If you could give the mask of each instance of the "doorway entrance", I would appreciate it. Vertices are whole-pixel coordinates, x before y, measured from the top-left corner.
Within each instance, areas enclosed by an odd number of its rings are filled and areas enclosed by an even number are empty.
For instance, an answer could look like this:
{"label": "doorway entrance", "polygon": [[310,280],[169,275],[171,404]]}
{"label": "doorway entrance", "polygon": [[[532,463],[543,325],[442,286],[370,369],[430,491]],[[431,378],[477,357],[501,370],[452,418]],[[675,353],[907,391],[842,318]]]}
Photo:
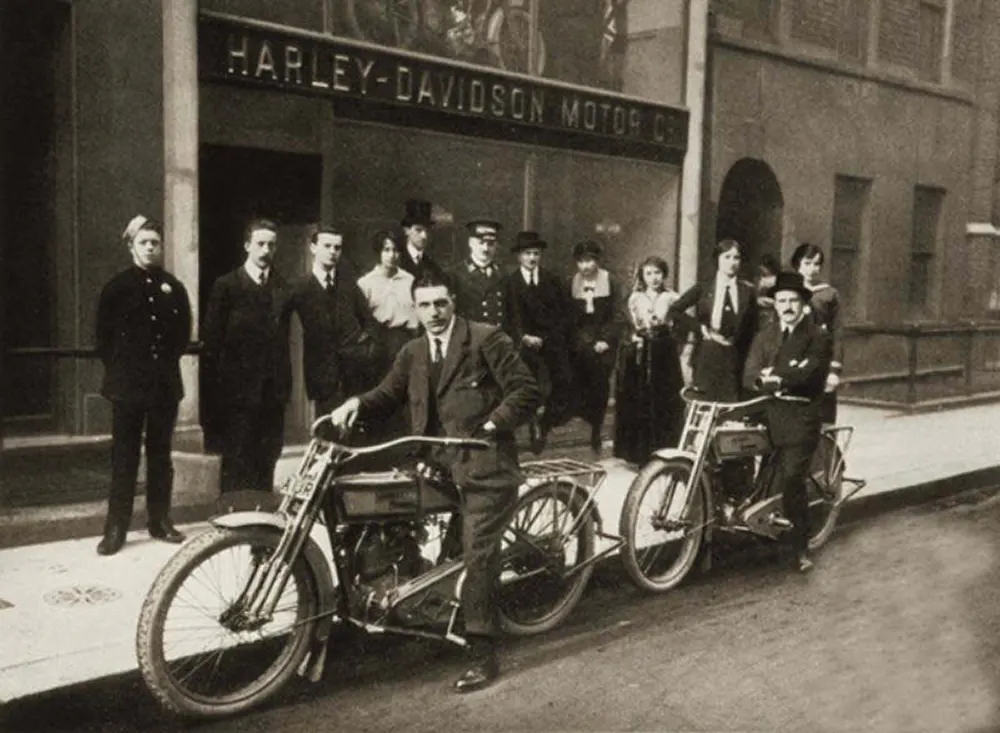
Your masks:
{"label": "doorway entrance", "polygon": [[[309,228],[319,220],[322,179],[322,158],[318,155],[294,154],[239,147],[203,145],[200,151],[199,168],[199,261],[200,273],[199,312],[203,317],[212,285],[218,277],[240,266],[245,261],[244,228],[251,218],[268,218],[279,224],[278,245],[275,266],[286,280],[295,280],[309,271],[309,253],[306,244]],[[285,443],[303,442],[307,437],[310,411],[301,376],[302,336],[297,323],[293,323],[291,343],[293,374],[293,391],[286,418]],[[213,416],[206,413],[206,386],[202,383],[200,412],[203,426],[211,425]],[[206,430],[207,449],[218,450],[210,430]]]}
{"label": "doorway entrance", "polygon": [[780,261],[783,232],[783,198],[778,181],[772,169],[762,160],[745,158],[736,162],[724,178],[719,197],[716,225],[716,241],[728,238],[736,239],[743,247],[744,261],[741,276],[752,280],[761,257],[768,253]]}

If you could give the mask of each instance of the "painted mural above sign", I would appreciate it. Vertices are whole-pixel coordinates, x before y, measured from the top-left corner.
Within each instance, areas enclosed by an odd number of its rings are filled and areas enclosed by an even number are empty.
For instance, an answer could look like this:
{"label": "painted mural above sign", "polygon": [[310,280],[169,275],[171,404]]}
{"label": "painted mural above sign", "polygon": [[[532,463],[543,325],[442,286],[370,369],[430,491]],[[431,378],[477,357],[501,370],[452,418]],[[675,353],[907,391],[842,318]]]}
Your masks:
{"label": "painted mural above sign", "polygon": [[657,161],[679,163],[686,148],[688,114],[685,110],[612,94],[410,54],[333,37],[282,30],[247,21],[208,15],[201,18],[199,33],[199,68],[202,81],[235,83],[331,98],[338,116],[356,119],[391,121],[400,124]]}

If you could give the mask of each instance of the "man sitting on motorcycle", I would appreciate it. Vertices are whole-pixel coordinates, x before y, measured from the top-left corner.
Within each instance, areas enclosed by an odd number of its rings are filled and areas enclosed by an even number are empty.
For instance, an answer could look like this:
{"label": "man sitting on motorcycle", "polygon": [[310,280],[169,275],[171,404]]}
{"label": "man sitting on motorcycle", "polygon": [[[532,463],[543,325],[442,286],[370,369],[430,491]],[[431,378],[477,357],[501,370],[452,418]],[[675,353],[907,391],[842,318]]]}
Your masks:
{"label": "man sitting on motorcycle", "polygon": [[[765,295],[774,300],[778,318],[764,325],[754,338],[745,367],[744,384],[745,388],[779,396],[765,405],[766,420],[774,449],[771,460],[775,461],[775,488],[782,492],[785,516],[792,522],[790,537],[799,572],[809,572],[813,565],[808,548],[810,533],[806,479],[811,458],[819,443],[821,426],[821,403],[826,377],[832,357],[832,343],[829,335],[805,316],[804,308],[811,295],[799,273],[782,272]],[[781,395],[799,399],[780,399]]]}
{"label": "man sitting on motorcycle", "polygon": [[538,387],[510,338],[498,328],[456,317],[454,291],[446,275],[428,270],[417,277],[411,288],[417,315],[427,333],[404,344],[383,382],[366,393],[348,399],[331,413],[331,420],[337,427],[351,426],[360,412],[365,419],[392,413],[398,405],[408,404],[412,432],[417,435],[486,438],[493,446],[485,450],[460,450],[456,456],[449,451],[431,457],[437,465],[450,466],[455,483],[461,488],[461,543],[466,572],[461,601],[471,659],[470,666],[454,684],[459,693],[483,688],[499,674],[493,638],[498,634],[496,583],[499,572],[500,535],[511,517],[523,479],[517,457],[514,429],[528,421],[541,402]]}

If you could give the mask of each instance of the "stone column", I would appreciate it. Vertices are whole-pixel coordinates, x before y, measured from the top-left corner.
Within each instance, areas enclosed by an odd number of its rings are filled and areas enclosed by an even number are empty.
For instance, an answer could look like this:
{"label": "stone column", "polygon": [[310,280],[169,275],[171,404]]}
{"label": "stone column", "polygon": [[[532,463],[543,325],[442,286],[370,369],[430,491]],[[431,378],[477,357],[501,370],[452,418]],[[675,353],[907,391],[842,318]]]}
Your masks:
{"label": "stone column", "polygon": [[[197,340],[199,276],[198,207],[198,86],[197,63],[197,0],[163,0],[163,98],[164,120],[164,221],[168,260],[167,267],[184,283],[191,299],[195,326],[192,335],[192,340]],[[200,449],[202,440],[199,416],[198,357],[188,355],[182,359],[182,376],[186,395],[180,405],[175,446]]]}

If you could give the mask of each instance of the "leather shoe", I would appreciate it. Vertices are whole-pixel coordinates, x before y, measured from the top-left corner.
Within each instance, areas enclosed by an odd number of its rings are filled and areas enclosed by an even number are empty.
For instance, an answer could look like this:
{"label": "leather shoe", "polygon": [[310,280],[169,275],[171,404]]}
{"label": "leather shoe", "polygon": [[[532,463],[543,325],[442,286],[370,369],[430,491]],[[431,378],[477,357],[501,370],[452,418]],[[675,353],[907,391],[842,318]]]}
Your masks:
{"label": "leather shoe", "polygon": [[499,676],[499,667],[496,654],[492,644],[481,646],[474,643],[470,649],[473,653],[473,660],[469,667],[464,671],[453,685],[457,693],[466,693],[480,690],[490,685]]}
{"label": "leather shoe", "polygon": [[600,455],[602,448],[602,441],[599,427],[598,429],[592,429],[590,440],[590,448],[594,453]]}
{"label": "leather shoe", "polygon": [[124,530],[115,526],[114,528],[106,529],[103,537],[97,547],[97,554],[104,556],[109,556],[118,552],[125,542],[126,535]]}
{"label": "leather shoe", "polygon": [[177,544],[182,543],[185,539],[185,535],[176,529],[169,520],[156,523],[149,526],[149,533],[151,537],[165,542]]}
{"label": "leather shoe", "polygon": [[801,573],[808,573],[814,568],[814,564],[808,552],[799,552],[797,556],[797,570]]}

